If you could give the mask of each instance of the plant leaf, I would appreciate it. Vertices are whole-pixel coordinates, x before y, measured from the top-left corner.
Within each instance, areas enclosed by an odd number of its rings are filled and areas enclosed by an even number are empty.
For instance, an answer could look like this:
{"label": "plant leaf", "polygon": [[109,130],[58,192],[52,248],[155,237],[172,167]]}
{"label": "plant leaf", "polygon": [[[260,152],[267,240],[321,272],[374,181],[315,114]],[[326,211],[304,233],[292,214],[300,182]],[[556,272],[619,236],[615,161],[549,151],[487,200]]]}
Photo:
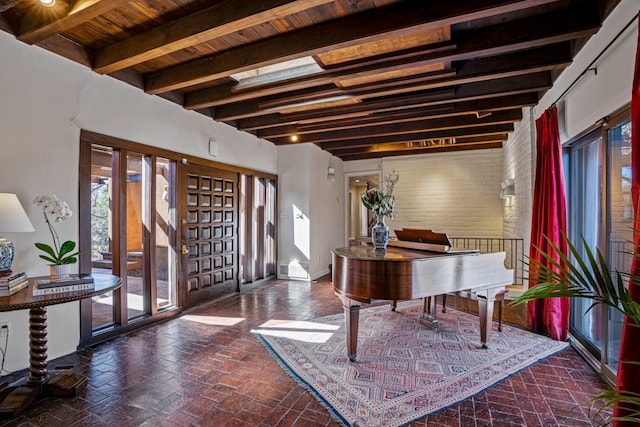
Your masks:
{"label": "plant leaf", "polygon": [[74,250],[76,246],[75,242],[71,241],[66,241],[61,245],[59,253],[59,258],[63,258],[66,254]]}
{"label": "plant leaf", "polygon": [[42,243],[35,243],[35,246],[39,249],[43,251],[49,255],[54,258],[57,258],[56,254],[53,248],[50,246],[46,244]]}
{"label": "plant leaf", "polygon": [[39,255],[40,258],[52,264],[56,264],[58,262],[55,259],[48,257],[44,255]]}

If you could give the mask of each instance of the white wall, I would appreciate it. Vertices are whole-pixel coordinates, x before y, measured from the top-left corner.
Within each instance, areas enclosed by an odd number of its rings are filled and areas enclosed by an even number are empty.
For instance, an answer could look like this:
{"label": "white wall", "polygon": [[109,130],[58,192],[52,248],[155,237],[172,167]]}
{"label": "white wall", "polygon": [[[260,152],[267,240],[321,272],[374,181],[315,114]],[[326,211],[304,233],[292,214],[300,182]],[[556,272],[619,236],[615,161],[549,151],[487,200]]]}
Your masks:
{"label": "white wall", "polygon": [[[587,71],[570,90],[558,104],[559,125],[562,142],[568,140],[591,126],[602,117],[608,115],[630,102],[638,33],[637,16],[640,6],[639,0],[623,0],[603,24],[602,28],[592,37],[572,63],[562,74],[536,107],[534,116],[537,120],[545,109],[552,105],[577,77],[581,75],[589,66],[597,69],[597,73],[593,71]],[[590,66],[592,62],[627,24],[633,19],[633,23],[627,29],[594,64]]]}
{"label": "white wall", "polygon": [[528,249],[530,241],[535,157],[535,124],[533,120],[533,108],[524,108],[522,121],[516,124],[514,132],[510,133],[508,139],[503,145],[504,167],[503,180],[514,179],[515,197],[503,199],[504,215],[504,237],[511,238],[522,238],[524,252],[528,254]]}
{"label": "white wall", "polygon": [[[505,177],[515,176],[516,184],[516,195],[513,206],[505,205],[505,236],[515,236],[521,231],[525,238],[525,251],[527,255],[530,242],[532,195],[535,177],[535,120],[549,107],[557,103],[561,142],[565,142],[591,127],[600,119],[616,111],[630,102],[638,33],[637,16],[640,4],[637,0],[623,0],[603,24],[602,28],[589,41],[566,70],[559,77],[551,88],[532,111],[524,110],[523,119],[504,146],[505,156]],[[630,21],[630,25],[613,43],[614,39]],[[594,61],[607,46],[613,42],[594,64]],[[527,160],[530,151],[531,161]],[[527,203],[521,206],[521,200]],[[577,83],[570,87],[577,78]],[[595,70],[586,71],[589,67]]]}
{"label": "white wall", "polygon": [[[272,144],[254,137],[157,97],[145,94],[140,90],[106,76],[100,76],[80,65],[54,55],[42,49],[16,41],[11,35],[0,31],[0,51],[3,59],[0,68],[0,130],[0,149],[0,191],[17,193],[36,229],[35,233],[4,233],[18,248],[13,270],[26,272],[31,277],[48,274],[46,263],[38,258],[33,242],[51,242],[39,209],[30,202],[37,194],[54,193],[69,203],[73,211],[78,212],[78,169],[79,135],[81,128],[175,151],[270,173],[277,173],[276,150]],[[49,308],[49,331],[48,356],[53,358],[75,351],[79,340],[78,302]],[[27,310],[0,314],[0,323],[10,322],[10,332],[5,369],[12,371],[28,366],[28,327]],[[77,215],[65,223],[55,224],[61,238],[77,240],[78,232]],[[213,159],[208,153],[208,142],[211,137],[219,143],[219,156]]]}
{"label": "white wall", "polygon": [[[278,277],[297,279],[312,280],[329,273],[329,265],[331,261],[331,249],[341,246],[345,232],[344,220],[343,179],[344,175],[341,161],[311,144],[296,144],[278,147],[279,202],[279,214]],[[335,168],[336,182],[330,182],[326,179],[329,163]],[[307,272],[305,277],[296,269],[298,264]]]}
{"label": "white wall", "polygon": [[384,158],[383,171],[385,175],[394,169],[399,172],[400,179],[395,188],[396,204],[396,218],[386,221],[392,233],[395,228],[424,228],[458,237],[502,237],[503,229],[503,218],[502,201],[499,196],[503,170],[503,157],[501,148],[480,150],[439,153],[419,156]]}

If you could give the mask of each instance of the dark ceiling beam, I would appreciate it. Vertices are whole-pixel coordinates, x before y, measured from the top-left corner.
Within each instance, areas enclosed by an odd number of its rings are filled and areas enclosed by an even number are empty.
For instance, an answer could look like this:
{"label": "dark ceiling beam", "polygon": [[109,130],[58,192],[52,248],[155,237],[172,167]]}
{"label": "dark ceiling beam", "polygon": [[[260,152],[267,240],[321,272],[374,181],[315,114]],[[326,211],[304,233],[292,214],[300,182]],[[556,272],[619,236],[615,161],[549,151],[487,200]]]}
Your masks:
{"label": "dark ceiling beam", "polygon": [[[417,102],[415,106],[421,106],[434,105],[440,103],[444,103],[452,97],[456,93],[452,88],[423,92],[417,94],[400,96],[379,101],[372,101],[349,105],[345,107],[336,107],[313,110],[309,112],[302,112],[286,114],[274,114],[277,116],[290,116],[290,123],[308,120],[312,121],[318,118],[322,121],[332,119],[330,118],[352,117],[356,114],[371,113],[378,111],[391,111],[397,109],[403,109],[410,108],[413,102]],[[236,110],[233,105],[219,107],[215,108],[215,114],[216,120],[222,121],[233,120],[244,117],[245,112]],[[323,115],[331,111],[337,114],[335,114]],[[401,98],[407,101],[403,101],[399,98]],[[255,115],[252,109],[252,114]]]}
{"label": "dark ceiling beam", "polygon": [[502,148],[502,142],[488,142],[484,143],[454,144],[440,145],[425,147],[406,149],[376,151],[374,150],[368,152],[344,154],[339,153],[333,154],[345,161],[362,160],[386,157],[406,156],[410,155],[429,154],[445,152],[450,152],[474,150],[487,149],[497,149]]}
{"label": "dark ceiling beam", "polygon": [[217,115],[222,120],[235,120],[249,117],[253,115],[262,115],[296,103],[302,99],[306,101],[316,100],[336,96],[353,96],[359,99],[377,98],[385,96],[400,94],[464,84],[524,75],[544,71],[558,70],[565,67],[571,62],[570,47],[567,43],[543,48],[532,49],[528,51],[512,53],[462,62],[454,77],[449,76],[440,78],[429,75],[424,77],[418,76],[412,76],[350,87],[343,89],[333,85],[327,85],[319,87],[294,91],[281,96],[240,103],[219,107]]}
{"label": "dark ceiling beam", "polygon": [[432,80],[440,81],[443,75],[452,76],[454,71],[446,71],[442,72],[426,73],[422,75],[377,82],[348,89],[342,89],[332,84],[322,86],[310,89],[303,89],[287,93],[280,97],[261,100],[260,99],[216,107],[217,114],[221,120],[234,120],[281,111],[297,104],[302,100],[307,103],[313,101],[321,101],[328,98],[353,95],[357,99],[361,100],[424,90],[432,88]]}
{"label": "dark ceiling beam", "polygon": [[343,66],[335,66],[314,74],[293,78],[286,80],[244,88],[236,82],[188,92],[185,98],[185,108],[192,109],[202,106],[214,106],[249,100],[306,88],[328,84],[332,84],[337,81],[351,78],[372,76],[419,66],[432,64],[433,60],[430,57],[427,63],[421,62],[422,57],[435,53],[454,49],[455,45],[450,42],[445,42],[394,52],[378,56],[365,58],[354,63]]}
{"label": "dark ceiling beam", "polygon": [[[356,139],[341,141],[334,141],[315,144],[324,150],[329,150],[350,147],[364,147],[378,144],[399,143],[404,143],[429,139],[455,138],[462,137],[470,137],[501,133],[513,132],[514,127],[513,123],[503,124],[453,129],[447,129],[431,132],[427,131],[405,134],[392,135],[368,138]],[[287,144],[279,144],[282,145],[292,144],[288,141]]]}
{"label": "dark ceiling beam", "polygon": [[303,11],[327,3],[333,0],[263,0],[259,1],[229,0],[214,6],[175,20],[101,49],[95,53],[94,71],[103,74],[129,67],[202,43],[252,27],[257,26],[274,19]]}
{"label": "dark ceiling beam", "polygon": [[[449,129],[473,128],[487,125],[511,123],[522,120],[522,109],[514,109],[513,110],[497,111],[480,118],[475,115],[469,115],[428,119],[405,123],[396,123],[380,125],[372,125],[364,127],[306,134],[298,136],[297,143],[320,143],[334,141],[347,141],[353,139],[361,139],[392,135],[413,134],[420,132],[434,132]],[[269,140],[278,146],[288,143],[288,138],[274,138]]]}
{"label": "dark ceiling beam", "polygon": [[293,32],[272,37],[268,39],[225,51],[151,74],[146,80],[146,91],[153,94],[182,88],[214,80],[231,74],[306,56],[318,54],[326,51],[413,33],[418,31],[467,21],[491,15],[511,12],[554,1],[552,0],[495,1],[485,0],[461,0],[453,2],[449,0],[435,0],[427,2],[420,0],[402,2],[322,23]]}
{"label": "dark ceiling beam", "polygon": [[[399,143],[379,144],[370,146],[346,147],[332,149],[326,150],[334,155],[339,156],[363,153],[394,151],[424,148],[426,148],[426,144],[421,144],[420,141],[414,141],[411,143]],[[497,142],[501,143],[507,141],[508,137],[508,133],[499,133],[468,137],[457,137],[454,143],[460,145],[464,144],[483,143],[492,143]],[[448,146],[453,144],[445,144]]]}
{"label": "dark ceiling beam", "polygon": [[366,125],[372,122],[384,123],[387,117],[391,120],[411,121],[412,117],[418,118],[456,115],[479,111],[507,109],[517,107],[533,106],[540,100],[537,93],[531,92],[522,94],[490,98],[432,106],[411,108],[406,110],[401,110],[390,112],[373,113],[363,117],[329,120],[316,123],[301,123],[291,122],[285,115],[273,114],[236,121],[236,126],[239,130],[252,131],[265,130],[275,126],[277,130],[271,135],[272,137],[289,135],[293,133],[304,133],[321,131],[327,129],[338,129]]}
{"label": "dark ceiling beam", "polygon": [[[402,110],[419,107],[482,99],[540,91],[544,91],[550,88],[552,84],[550,72],[542,72],[524,76],[511,77],[493,81],[489,84],[481,82],[467,84],[456,88],[453,94],[444,89],[440,89],[392,97],[380,98],[346,106],[314,110],[310,112],[286,114],[283,118],[292,124],[303,122],[308,123],[314,121],[324,121],[333,120],[365,113],[370,114],[376,112]],[[216,120],[225,121],[224,115],[220,117],[220,107],[215,110]],[[273,119],[273,115],[269,117]]]}
{"label": "dark ceiling beam", "polygon": [[441,105],[394,112],[387,112],[380,114],[374,114],[363,117],[335,120],[318,123],[313,123],[305,125],[286,125],[269,127],[257,130],[256,136],[265,139],[318,132],[333,130],[357,128],[362,126],[409,122],[429,118],[444,117],[448,117],[461,114],[454,111],[454,106],[452,105]]}
{"label": "dark ceiling beam", "polygon": [[272,127],[258,130],[256,136],[266,139],[326,131],[357,128],[365,126],[410,122],[420,120],[458,116],[466,114],[475,114],[479,112],[490,112],[536,105],[539,99],[536,93],[523,94],[483,100],[478,100],[406,110],[376,114],[360,118],[345,119],[318,123]]}
{"label": "dark ceiling beam", "polygon": [[33,5],[29,8],[27,13],[20,18],[20,29],[17,38],[22,41],[29,44],[35,44],[55,35],[80,25],[124,4],[129,2],[126,0],[78,0],[74,2],[59,1],[53,7],[43,7],[39,5]]}
{"label": "dark ceiling beam", "polygon": [[90,55],[84,47],[60,35],[55,35],[38,43],[38,47],[43,48],[49,51],[85,66],[90,67],[91,61]]}
{"label": "dark ceiling beam", "polygon": [[[531,49],[553,43],[567,42],[576,38],[593,34],[601,24],[592,10],[577,9],[569,11],[573,19],[565,20],[566,12],[556,12],[537,17],[529,18],[476,30],[471,30],[465,33],[459,33],[460,41],[455,40],[455,48],[444,49],[434,52],[421,52],[415,48],[402,53],[402,60],[389,58],[384,62],[378,64],[382,71],[393,69],[398,65],[407,66],[425,65],[434,63],[464,60],[507,53],[522,49]],[[187,94],[185,107],[189,109],[204,106],[218,105],[261,97],[277,93],[300,89],[301,79],[293,79],[290,87],[287,82],[275,83],[266,89],[256,88],[244,90],[235,90],[233,85],[203,89]],[[344,79],[354,76],[359,72],[368,73],[372,71],[371,65],[364,64],[359,68],[353,68],[354,64],[341,64],[341,68],[328,70],[323,74],[310,78],[305,88],[327,83],[327,77],[332,77],[342,71]],[[504,34],[512,34],[512,38],[504,39]],[[521,33],[520,27],[524,27],[527,32]],[[335,76],[334,81],[341,78]]]}

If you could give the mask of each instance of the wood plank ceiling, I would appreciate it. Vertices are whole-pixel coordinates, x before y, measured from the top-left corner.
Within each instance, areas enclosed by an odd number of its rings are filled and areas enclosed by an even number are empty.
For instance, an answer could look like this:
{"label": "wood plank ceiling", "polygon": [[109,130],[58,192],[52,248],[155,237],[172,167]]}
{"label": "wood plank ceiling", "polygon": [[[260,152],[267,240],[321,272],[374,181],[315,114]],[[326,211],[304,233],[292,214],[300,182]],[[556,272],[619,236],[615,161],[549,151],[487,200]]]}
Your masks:
{"label": "wood plank ceiling", "polygon": [[25,43],[34,44],[142,89],[151,96],[160,96],[278,145],[313,143],[345,161],[432,152],[500,147],[522,116],[522,107],[535,105],[620,0],[523,0],[519,1],[455,0],[56,0],[52,6],[43,6],[39,0],[0,0],[0,28]]}

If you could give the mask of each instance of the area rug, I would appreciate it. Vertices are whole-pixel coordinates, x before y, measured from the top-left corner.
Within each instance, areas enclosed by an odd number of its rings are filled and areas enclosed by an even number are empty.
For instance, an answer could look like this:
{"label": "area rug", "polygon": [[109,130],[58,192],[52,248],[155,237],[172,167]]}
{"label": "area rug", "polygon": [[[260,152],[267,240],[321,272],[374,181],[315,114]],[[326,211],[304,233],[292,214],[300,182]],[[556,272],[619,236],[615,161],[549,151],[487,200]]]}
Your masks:
{"label": "area rug", "polygon": [[569,344],[552,340],[506,324],[502,332],[492,331],[488,350],[480,348],[478,316],[448,308],[446,313],[438,313],[439,326],[434,330],[420,325],[418,319],[422,306],[419,300],[399,303],[396,313],[387,305],[372,307],[360,310],[357,362],[350,362],[347,356],[343,314],[327,316],[309,321],[270,321],[253,331],[283,367],[324,404],[341,423],[351,426],[398,426],[406,424],[465,400],[517,372],[565,348]]}

